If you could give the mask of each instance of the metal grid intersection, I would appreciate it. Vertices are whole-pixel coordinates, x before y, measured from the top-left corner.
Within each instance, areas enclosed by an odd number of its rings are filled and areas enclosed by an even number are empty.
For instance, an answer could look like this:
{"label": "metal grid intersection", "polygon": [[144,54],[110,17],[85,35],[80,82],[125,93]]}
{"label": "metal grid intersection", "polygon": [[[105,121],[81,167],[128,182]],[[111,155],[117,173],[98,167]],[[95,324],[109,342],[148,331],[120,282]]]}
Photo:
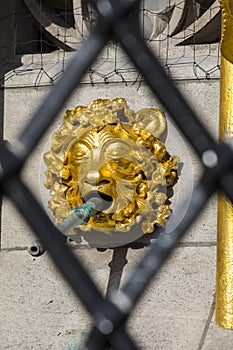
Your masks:
{"label": "metal grid intersection", "polygon": [[[104,349],[109,346],[118,349],[138,349],[133,339],[128,335],[125,326],[130,313],[151,280],[159,270],[176,245],[203,208],[213,192],[218,189],[223,190],[230,200],[233,201],[233,152],[227,144],[218,144],[209,134],[165,73],[156,58],[146,45],[140,33],[137,12],[139,5],[139,0],[90,0],[100,14],[100,19],[96,27],[78,52],[57,84],[50,92],[18,138],[16,143],[11,146],[3,141],[0,145],[0,184],[2,192],[10,198],[30,225],[52,257],[58,268],[83,303],[93,319],[94,326],[84,347],[86,349]],[[194,190],[188,206],[188,210],[181,223],[169,234],[162,233],[156,241],[151,244],[148,250],[136,267],[123,288],[105,299],[83,267],[78,258],[74,255],[66,244],[64,237],[56,228],[44,212],[20,177],[20,172],[26,160],[65,102],[106,43],[112,36],[120,43],[143,76],[154,93],[170,114],[177,125],[193,147],[200,158],[205,169],[201,180]]]}

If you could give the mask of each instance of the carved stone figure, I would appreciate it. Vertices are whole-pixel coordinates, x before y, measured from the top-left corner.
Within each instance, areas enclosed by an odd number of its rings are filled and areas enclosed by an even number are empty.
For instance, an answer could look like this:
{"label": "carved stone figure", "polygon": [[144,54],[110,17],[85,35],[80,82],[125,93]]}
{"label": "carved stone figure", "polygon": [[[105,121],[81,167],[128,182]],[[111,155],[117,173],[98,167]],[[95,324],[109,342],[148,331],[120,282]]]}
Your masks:
{"label": "carved stone figure", "polygon": [[[145,0],[141,2],[140,17],[141,29],[146,40],[154,40],[161,34],[166,35],[166,29],[169,24],[169,35],[174,37],[181,38],[177,41],[182,45],[193,44],[213,43],[220,40],[220,25],[221,17],[219,4],[217,0],[198,0],[194,2],[191,0],[186,0],[182,1],[178,0],[166,0],[157,1]],[[71,50],[76,48],[94,27],[98,19],[98,13],[87,0],[52,1],[46,0],[40,1],[36,0],[23,0],[38,24],[42,27],[50,41],[51,39],[57,47],[66,50]],[[195,22],[195,33],[193,33],[193,26]]]}

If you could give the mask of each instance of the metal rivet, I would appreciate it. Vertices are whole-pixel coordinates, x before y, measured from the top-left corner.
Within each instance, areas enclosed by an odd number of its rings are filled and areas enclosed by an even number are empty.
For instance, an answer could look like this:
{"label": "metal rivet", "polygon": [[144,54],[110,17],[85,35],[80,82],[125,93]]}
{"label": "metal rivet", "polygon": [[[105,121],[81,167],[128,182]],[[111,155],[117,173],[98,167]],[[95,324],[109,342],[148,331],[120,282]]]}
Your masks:
{"label": "metal rivet", "polygon": [[101,333],[108,335],[108,334],[112,333],[114,326],[113,328],[113,323],[109,320],[107,319],[102,320],[99,324],[99,327],[98,327]]}
{"label": "metal rivet", "polygon": [[107,0],[99,0],[97,3],[97,7],[99,11],[102,15],[107,16],[111,14],[112,10],[112,8],[111,3]]}
{"label": "metal rivet", "polygon": [[218,163],[218,157],[215,151],[211,150],[208,150],[204,152],[202,156],[202,161],[205,166],[209,168],[211,168],[215,167]]}

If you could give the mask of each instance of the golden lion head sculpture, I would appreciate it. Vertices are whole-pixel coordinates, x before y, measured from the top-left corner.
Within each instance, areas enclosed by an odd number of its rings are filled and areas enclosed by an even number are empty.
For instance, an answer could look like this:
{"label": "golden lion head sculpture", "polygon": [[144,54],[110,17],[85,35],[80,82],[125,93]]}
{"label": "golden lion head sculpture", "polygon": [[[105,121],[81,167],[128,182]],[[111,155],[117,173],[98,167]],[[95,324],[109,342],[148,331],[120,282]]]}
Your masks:
{"label": "golden lion head sculpture", "polygon": [[170,214],[168,189],[176,182],[179,159],[168,154],[165,146],[158,138],[166,129],[166,120],[163,112],[159,109],[145,108],[135,112],[127,106],[126,101],[122,98],[118,98],[112,101],[108,100],[95,100],[88,107],[79,106],[72,110],[68,110],[65,115],[60,130],[53,134],[51,150],[44,155],[45,162],[47,166],[45,186],[50,190],[51,198],[49,206],[55,216],[55,223],[59,223],[68,216],[72,208],[82,204],[96,194],[104,201],[109,203],[104,210],[98,212],[92,216],[86,225],[82,225],[69,234],[77,235],[77,230],[88,231],[92,229],[106,233],[112,232],[113,230],[127,232],[136,224],[141,226],[142,233],[150,233],[154,231],[155,225],[163,226]]}

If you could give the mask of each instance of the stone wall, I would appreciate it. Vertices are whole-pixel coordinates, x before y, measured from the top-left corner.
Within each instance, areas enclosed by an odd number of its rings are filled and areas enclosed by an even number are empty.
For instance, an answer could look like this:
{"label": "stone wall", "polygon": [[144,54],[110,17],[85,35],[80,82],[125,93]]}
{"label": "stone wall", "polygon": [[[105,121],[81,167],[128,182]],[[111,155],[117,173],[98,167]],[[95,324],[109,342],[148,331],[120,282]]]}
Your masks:
{"label": "stone wall", "polygon": [[[81,344],[87,335],[92,323],[91,319],[57,271],[47,254],[34,260],[25,249],[33,238],[33,233],[8,200],[4,198],[2,218],[2,249],[0,260],[2,273],[0,277],[1,293],[0,311],[2,320],[0,338],[2,349],[36,349],[68,350],[74,349]],[[165,350],[177,349],[184,350],[196,350],[203,342],[203,330],[209,328],[213,307],[213,295],[215,288],[216,205],[216,196],[214,196],[203,213],[189,231],[165,266],[156,280],[152,283],[135,309],[128,326],[130,333],[135,337],[141,348],[150,350],[157,348]],[[77,105],[87,105],[94,99],[124,97],[132,108],[157,107],[158,103],[145,84],[141,84],[139,91],[135,85],[126,86],[119,82],[118,84],[96,84],[94,87],[84,84],[77,89],[63,108],[56,121],[40,142],[25,166],[22,176],[38,199],[43,203],[44,197],[40,195],[45,191],[41,179],[43,170],[42,159],[43,154],[49,147],[50,134],[59,127],[59,122],[67,108],[73,108]],[[140,258],[147,248],[137,249],[129,249],[125,258],[125,250],[120,247],[113,264],[111,263],[113,251],[111,249],[101,252],[87,246],[73,244],[74,253],[78,255],[103,293],[109,292],[125,282],[132,271],[134,265]],[[50,91],[50,88],[35,88],[5,89],[5,111],[4,138],[13,143],[16,136],[25,125],[44,96]],[[177,84],[186,97],[213,134],[217,137],[218,119],[219,81],[185,81]],[[179,155],[184,164],[179,181],[175,187],[180,202],[192,189],[193,183],[199,178],[201,170],[198,160],[169,120],[166,145],[171,153]],[[207,341],[204,350],[212,349],[221,334],[212,321],[210,333],[205,333]],[[112,272],[109,280],[110,265]]]}
{"label": "stone wall", "polygon": [[[51,148],[49,142],[52,133],[57,129],[66,109],[72,109],[78,105],[88,105],[92,100],[100,98],[106,99],[113,99],[119,97],[124,97],[128,102],[129,106],[135,110],[138,110],[144,107],[161,107],[156,99],[144,83],[139,89],[135,85],[127,86],[121,83],[117,84],[97,84],[93,87],[90,85],[81,84],[68,101],[59,114],[57,119],[35,150],[28,161],[23,171],[23,176],[35,194],[47,209],[45,189],[43,184],[45,167],[43,160],[43,154]],[[49,93],[50,87],[37,89],[32,88],[10,89],[5,89],[4,135],[4,139],[12,142],[28,121],[37,107],[43,100],[44,95]],[[184,94],[195,110],[214,136],[217,137],[218,123],[218,116],[219,82],[215,81],[207,82],[191,81],[179,82],[178,87]],[[168,117],[168,131],[166,143],[168,149],[171,154],[178,155],[184,165],[175,191],[177,196],[175,201],[182,202],[184,192],[190,196],[194,183],[200,175],[201,172],[199,162],[187,143],[179,133]],[[5,200],[3,208],[2,249],[6,248],[25,247],[30,240],[30,230],[27,229],[26,225],[13,210],[11,204]],[[207,240],[210,238],[205,234],[202,240]],[[201,231],[195,234],[201,238]],[[214,234],[211,228],[211,234]]]}
{"label": "stone wall", "polygon": [[[33,233],[8,199],[4,198],[2,212],[2,222],[0,264],[1,268],[0,281],[1,291],[0,306],[1,324],[0,341],[2,349],[34,349],[71,350],[81,344],[92,324],[91,319],[57,271],[46,252],[41,258],[32,258],[25,249],[34,238]],[[214,324],[215,257],[217,208],[217,199],[215,194],[197,221],[190,229],[159,275],[146,291],[142,299],[134,311],[128,327],[143,349],[179,350],[212,350],[223,334]],[[72,54],[57,51],[47,55],[42,63],[40,55],[29,55],[23,56],[12,53],[14,60],[21,68],[19,72],[8,71],[5,78],[1,101],[2,110],[4,117],[4,139],[13,143],[19,133],[25,126],[44,97],[52,88],[48,73],[53,77],[62,71],[62,65]],[[74,108],[78,105],[87,105],[94,99],[112,99],[123,96],[134,110],[144,107],[161,107],[145,83],[134,84],[136,76],[135,72],[131,75],[126,75],[127,86],[119,76],[109,84],[105,84],[101,78],[96,78],[94,86],[90,85],[90,80],[87,76],[63,107],[55,121],[26,163],[21,176],[47,211],[47,194],[44,186],[44,173],[43,154],[50,149],[51,134],[58,129],[65,110]],[[124,283],[133,269],[134,264],[138,261],[147,248],[129,249],[126,257],[124,248],[119,248],[115,263],[111,263],[113,250],[99,251],[86,245],[72,244],[73,249],[83,262],[103,294]],[[186,79],[192,75],[193,60],[187,70],[183,64],[178,67],[180,81],[176,84],[215,138],[218,133],[219,82],[217,72],[213,80]],[[168,119],[168,129],[166,143],[169,152],[180,157],[182,164],[179,180],[175,187],[172,207],[174,212],[185,197],[190,196],[194,185],[200,176],[202,171],[199,161],[186,141],[179,132],[165,111]],[[215,66],[218,49],[216,44],[207,56],[205,50],[210,47],[200,48],[199,54],[205,53],[204,68],[208,70],[211,65]],[[111,68],[114,61],[105,62],[105,50],[97,64],[106,73]],[[192,55],[185,60],[193,59],[192,47],[184,50]],[[120,63],[125,61],[124,55],[119,55]],[[227,350],[231,350],[232,336],[230,341]],[[38,79],[42,71],[42,79],[38,85]],[[174,48],[174,57],[180,49]],[[215,350],[221,350],[222,345]],[[113,50],[110,59],[114,56]]]}

